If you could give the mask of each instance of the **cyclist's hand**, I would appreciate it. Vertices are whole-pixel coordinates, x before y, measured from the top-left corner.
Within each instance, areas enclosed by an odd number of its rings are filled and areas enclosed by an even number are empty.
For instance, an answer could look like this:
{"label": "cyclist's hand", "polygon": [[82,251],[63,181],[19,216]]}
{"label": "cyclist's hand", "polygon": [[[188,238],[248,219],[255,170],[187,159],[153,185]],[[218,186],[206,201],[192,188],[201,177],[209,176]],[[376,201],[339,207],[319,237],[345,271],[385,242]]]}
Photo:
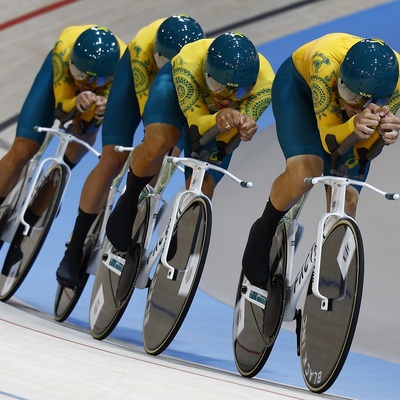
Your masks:
{"label": "cyclist's hand", "polygon": [[400,127],[400,119],[397,117],[388,109],[384,115],[382,116],[378,126],[378,132],[382,137],[387,144],[391,144],[395,143],[399,135]]}
{"label": "cyclist's hand", "polygon": [[243,115],[244,119],[243,123],[239,124],[237,127],[238,131],[240,135],[240,139],[243,141],[250,141],[256,132],[257,132],[258,128],[256,121],[254,119],[247,115]]}
{"label": "cyclist's hand", "polygon": [[105,97],[101,96],[96,96],[96,100],[95,105],[96,106],[95,111],[95,118],[99,120],[101,120],[103,119],[106,107],[107,100]]}
{"label": "cyclist's hand", "polygon": [[217,118],[217,124],[220,132],[227,132],[234,128],[241,126],[244,122],[244,116],[237,110],[228,108],[224,108],[218,111]]}
{"label": "cyclist's hand", "polygon": [[76,107],[79,112],[82,113],[86,112],[92,105],[96,103],[96,97],[97,97],[93,92],[89,91],[85,91],[80,93],[79,93],[75,101]]}
{"label": "cyclist's hand", "polygon": [[354,116],[354,130],[360,139],[366,139],[370,137],[374,132],[374,128],[378,127],[381,117],[379,114],[381,110],[380,107],[375,104],[371,103],[371,104],[359,113]]}

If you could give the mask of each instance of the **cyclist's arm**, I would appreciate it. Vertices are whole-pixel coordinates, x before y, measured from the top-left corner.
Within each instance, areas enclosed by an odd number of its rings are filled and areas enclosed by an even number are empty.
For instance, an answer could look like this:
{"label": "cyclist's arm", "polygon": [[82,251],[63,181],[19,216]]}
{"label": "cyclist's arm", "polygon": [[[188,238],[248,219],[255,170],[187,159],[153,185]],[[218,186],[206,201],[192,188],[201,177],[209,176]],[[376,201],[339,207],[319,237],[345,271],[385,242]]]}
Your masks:
{"label": "cyclist's arm", "polygon": [[[196,125],[199,130],[199,134],[202,135],[212,127],[216,125],[216,116],[215,112],[210,111],[211,99],[208,89],[204,81],[202,64],[204,55],[203,52],[207,52],[207,47],[197,49],[199,54],[190,54],[190,62],[184,59],[181,55],[186,46],[180,53],[171,60],[173,79],[177,94],[179,105],[188,122],[188,126]],[[185,54],[188,59],[189,57]]]}

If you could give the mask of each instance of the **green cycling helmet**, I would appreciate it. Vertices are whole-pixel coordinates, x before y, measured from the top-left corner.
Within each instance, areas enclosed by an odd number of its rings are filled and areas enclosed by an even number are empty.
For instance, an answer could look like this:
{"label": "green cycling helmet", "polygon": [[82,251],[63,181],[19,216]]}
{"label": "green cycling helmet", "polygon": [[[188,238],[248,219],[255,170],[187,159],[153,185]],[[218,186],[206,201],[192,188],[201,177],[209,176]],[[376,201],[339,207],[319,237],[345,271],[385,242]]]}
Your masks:
{"label": "green cycling helmet", "polygon": [[361,40],[352,46],[348,51],[341,65],[340,70],[338,86],[339,95],[344,101],[348,105],[359,108],[364,108],[372,102],[379,105],[383,105],[388,103],[397,85],[399,76],[399,66],[397,58],[394,52],[386,43],[379,39],[371,38]]}
{"label": "green cycling helmet", "polygon": [[72,50],[70,60],[70,69],[71,73],[76,80],[86,84],[90,84],[102,86],[111,80],[120,57],[120,47],[117,39],[111,31],[104,27],[96,26],[86,30],[79,35]]}
{"label": "green cycling helmet", "polygon": [[260,66],[259,55],[253,43],[247,37],[240,33],[228,32],[216,38],[211,44],[208,50],[204,64],[204,74],[207,85],[212,92],[217,96],[223,98],[231,98],[240,99],[246,97],[253,88],[257,80]]}
{"label": "green cycling helmet", "polygon": [[189,16],[183,15],[174,15],[163,21],[157,31],[154,46],[154,53],[156,62],[159,68],[160,68],[168,61],[178,54],[182,47],[187,44],[205,38],[205,34],[199,23]]}

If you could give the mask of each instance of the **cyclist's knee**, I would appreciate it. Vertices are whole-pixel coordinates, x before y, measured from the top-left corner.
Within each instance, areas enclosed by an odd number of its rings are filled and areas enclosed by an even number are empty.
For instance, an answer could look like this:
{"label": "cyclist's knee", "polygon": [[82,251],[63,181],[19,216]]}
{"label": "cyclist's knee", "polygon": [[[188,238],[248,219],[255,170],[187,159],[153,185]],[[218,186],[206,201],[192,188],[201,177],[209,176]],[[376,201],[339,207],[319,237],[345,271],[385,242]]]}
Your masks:
{"label": "cyclist's knee", "polygon": [[177,128],[173,126],[165,124],[152,124],[147,126],[144,140],[141,147],[142,155],[150,161],[155,160],[161,158],[166,154],[174,147],[177,142],[179,138],[179,132]]}
{"label": "cyclist's knee", "polygon": [[312,155],[302,155],[300,156],[296,156],[289,159],[287,163],[287,169],[290,173],[295,174],[300,178],[319,176],[323,173],[323,160],[319,157]]}
{"label": "cyclist's knee", "polygon": [[303,155],[297,156],[288,159],[286,166],[285,174],[289,181],[294,185],[298,185],[302,186],[305,185],[304,180],[305,178],[310,177],[320,176],[323,172],[323,160],[319,157],[312,155]]}
{"label": "cyclist's knee", "polygon": [[7,155],[9,161],[17,168],[21,168],[36,154],[40,147],[40,144],[35,141],[29,139],[21,138],[16,138],[9,151]]}
{"label": "cyclist's knee", "polygon": [[107,145],[103,147],[102,152],[98,166],[98,168],[104,175],[113,177],[117,176],[123,167],[126,160],[129,154],[129,152],[119,153],[114,150],[115,145]]}

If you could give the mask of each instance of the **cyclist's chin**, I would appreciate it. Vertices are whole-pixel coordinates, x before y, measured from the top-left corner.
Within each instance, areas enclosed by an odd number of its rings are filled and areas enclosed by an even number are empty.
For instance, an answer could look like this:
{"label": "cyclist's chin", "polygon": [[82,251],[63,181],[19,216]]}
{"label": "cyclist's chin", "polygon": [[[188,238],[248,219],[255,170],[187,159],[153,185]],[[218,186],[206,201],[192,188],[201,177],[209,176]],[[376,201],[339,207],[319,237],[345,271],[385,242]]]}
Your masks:
{"label": "cyclist's chin", "polygon": [[81,92],[88,91],[92,91],[92,90],[91,86],[84,84],[80,83],[76,83],[76,87],[77,86],[79,91]]}
{"label": "cyclist's chin", "polygon": [[362,112],[362,109],[350,107],[350,106],[345,105],[344,109],[345,109],[347,116],[350,118]]}

